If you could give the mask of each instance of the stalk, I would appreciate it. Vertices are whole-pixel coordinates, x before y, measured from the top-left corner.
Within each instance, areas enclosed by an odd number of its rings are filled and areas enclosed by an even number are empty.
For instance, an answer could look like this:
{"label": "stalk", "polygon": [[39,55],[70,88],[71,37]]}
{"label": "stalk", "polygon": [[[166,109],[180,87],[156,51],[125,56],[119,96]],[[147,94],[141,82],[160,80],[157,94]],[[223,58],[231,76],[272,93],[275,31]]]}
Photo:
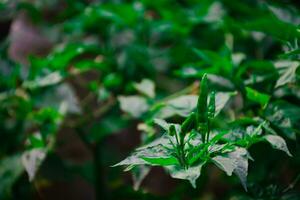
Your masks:
{"label": "stalk", "polygon": [[202,141],[205,142],[206,137],[207,133],[207,123],[208,119],[207,112],[207,108],[208,90],[208,83],[207,76],[205,73],[202,78],[200,87],[199,96],[197,104],[197,116],[196,114],[197,128],[198,132],[200,132],[202,137]]}

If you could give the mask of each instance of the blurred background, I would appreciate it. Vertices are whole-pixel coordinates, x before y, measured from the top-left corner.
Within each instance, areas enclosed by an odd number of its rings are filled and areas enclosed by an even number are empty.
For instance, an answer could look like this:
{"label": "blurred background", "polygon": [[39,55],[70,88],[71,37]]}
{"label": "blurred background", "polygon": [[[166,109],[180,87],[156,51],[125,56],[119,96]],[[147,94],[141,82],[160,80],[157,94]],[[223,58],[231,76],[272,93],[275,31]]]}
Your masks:
{"label": "blurred background", "polygon": [[[299,48],[300,0],[290,0],[139,0],[0,0],[0,200],[16,199],[57,200],[63,199],[88,200],[113,199],[117,200],[166,199],[233,200],[246,199],[300,199],[300,152],[299,148],[300,106],[299,74],[297,70],[299,59]],[[155,133],[144,126],[149,116],[142,115],[148,108],[139,99],[123,102],[120,97],[146,92],[149,97],[146,102],[154,102],[189,88],[188,93],[195,93],[199,80],[204,73],[209,73],[214,88],[224,91],[244,91],[244,85],[250,85],[263,92],[273,95],[275,109],[275,100],[284,100],[285,104],[279,104],[285,113],[285,117],[266,114],[278,125],[277,129],[286,140],[293,156],[289,157],[265,144],[254,145],[249,151],[256,162],[250,161],[248,179],[249,191],[245,192],[236,177],[228,177],[214,166],[205,167],[197,183],[197,189],[193,189],[188,182],[170,178],[162,168],[155,167],[143,175],[126,172],[120,167],[110,167],[126,157],[137,147],[154,137]],[[261,116],[258,106],[246,103],[242,95],[237,95],[220,117],[219,125],[232,116]],[[295,67],[286,80],[286,86],[275,92],[272,88],[279,77],[277,66],[285,66],[282,60]],[[155,95],[141,84],[143,80],[155,88]],[[196,53],[195,48],[204,50]]]}

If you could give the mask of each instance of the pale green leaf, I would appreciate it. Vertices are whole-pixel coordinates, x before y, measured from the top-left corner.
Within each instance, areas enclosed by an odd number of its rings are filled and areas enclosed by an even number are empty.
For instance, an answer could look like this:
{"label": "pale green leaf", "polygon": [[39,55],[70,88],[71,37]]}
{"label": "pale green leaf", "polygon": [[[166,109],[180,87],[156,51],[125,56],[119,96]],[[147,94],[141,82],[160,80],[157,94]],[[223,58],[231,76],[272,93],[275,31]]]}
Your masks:
{"label": "pale green leaf", "polygon": [[287,155],[292,157],[291,153],[290,152],[284,139],[281,137],[277,135],[267,135],[263,137],[272,145],[273,149],[274,148],[285,152]]}
{"label": "pale green leaf", "polygon": [[197,102],[198,96],[194,95],[185,95],[170,100],[165,103],[166,106],[161,109],[156,115],[157,118],[161,118],[163,119],[171,117],[175,115],[186,117],[195,109]]}
{"label": "pale green leaf", "polygon": [[36,149],[38,148],[34,149],[24,152],[22,156],[22,163],[27,172],[29,179],[29,181],[33,181],[40,166],[44,160],[46,156],[46,150],[42,148]]}
{"label": "pale green leaf", "polygon": [[134,85],[135,89],[139,91],[141,93],[147,96],[147,97],[154,98],[155,96],[155,86],[153,82],[154,81],[152,81],[148,79],[144,79],[139,83],[134,83]]}
{"label": "pale green leaf", "polygon": [[188,180],[195,189],[196,187],[196,181],[199,177],[201,173],[202,165],[203,167],[204,163],[201,163],[195,166],[192,166],[186,169],[183,168],[179,166],[167,166],[166,168],[171,176],[172,177],[178,179]]}
{"label": "pale green leaf", "polygon": [[130,171],[132,172],[133,184],[134,189],[136,192],[139,188],[142,182],[149,173],[151,168],[151,167],[144,165],[138,165],[140,166],[136,166]]}
{"label": "pale green leaf", "polygon": [[[150,165],[153,163],[145,161],[145,158],[151,158],[148,160],[163,159],[167,159],[171,157],[170,154],[165,147],[161,144],[158,144],[154,146],[141,147],[139,148],[133,153],[128,157],[122,161],[114,165],[114,167],[116,166],[127,165],[125,166],[136,165],[143,165],[147,164]],[[157,165],[156,163],[152,165]]]}
{"label": "pale green leaf", "polygon": [[121,110],[130,114],[132,117],[137,118],[141,116],[143,114],[148,110],[149,106],[146,99],[144,97],[136,96],[120,96],[118,99],[120,103]]}
{"label": "pale green leaf", "polygon": [[[173,99],[166,102],[164,107],[156,114],[156,117],[159,118],[163,119],[171,117],[175,115],[180,115],[178,116],[186,117],[192,112],[195,110],[197,104],[198,96],[196,95],[185,95]],[[229,100],[231,96],[235,95],[235,93],[231,92],[217,92],[216,95],[216,114],[214,115],[218,115],[220,112],[222,110]]]}
{"label": "pale green leaf", "polygon": [[229,100],[231,96],[235,95],[237,93],[229,92],[217,92],[216,95],[215,100],[216,100],[215,104],[217,105],[215,105],[216,107],[215,115],[216,117],[225,106]]}
{"label": "pale green leaf", "polygon": [[212,159],[212,160],[218,167],[224,171],[225,171],[228,176],[231,176],[234,170],[237,166],[237,162],[236,159],[234,159],[222,156],[217,156],[213,158]]}
{"label": "pale green leaf", "polygon": [[236,163],[236,167],[233,172],[238,176],[245,190],[247,191],[247,184],[248,166],[248,160],[249,156],[247,150],[243,148],[236,148],[236,150],[228,154],[229,158],[234,159]]}
{"label": "pale green leaf", "polygon": [[53,72],[45,76],[36,78],[35,80],[26,81],[23,83],[23,87],[31,89],[35,89],[36,88],[48,86],[56,84],[62,81],[63,79],[63,77],[61,73],[57,71],[55,72]]}
{"label": "pale green leaf", "polygon": [[280,77],[277,81],[275,87],[276,88],[280,87],[281,86],[286,85],[288,83],[294,82],[296,79],[296,71],[299,66],[299,62],[290,62],[288,67],[286,67],[283,71],[283,72]]}

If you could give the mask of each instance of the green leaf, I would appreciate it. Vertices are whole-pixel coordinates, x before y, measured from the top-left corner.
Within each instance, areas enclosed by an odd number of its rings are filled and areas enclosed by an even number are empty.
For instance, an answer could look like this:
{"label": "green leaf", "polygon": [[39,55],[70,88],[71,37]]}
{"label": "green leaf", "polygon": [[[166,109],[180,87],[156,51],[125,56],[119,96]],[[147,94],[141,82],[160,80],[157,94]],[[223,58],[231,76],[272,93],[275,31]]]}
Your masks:
{"label": "green leaf", "polygon": [[172,177],[178,179],[188,180],[195,189],[196,187],[196,181],[200,176],[202,167],[204,164],[205,163],[201,163],[195,166],[192,166],[186,169],[184,169],[179,166],[167,166],[166,168],[169,173],[171,176]]}
{"label": "green leaf", "polygon": [[[157,165],[157,163],[151,163],[150,161],[157,162],[155,161],[159,162],[161,158],[162,159],[168,159],[172,156],[169,155],[171,154],[165,147],[165,146],[160,143],[163,140],[158,139],[153,143],[149,145],[145,145],[144,147],[137,148],[134,153],[133,153],[128,157],[122,161],[114,165],[114,167],[124,165],[128,166],[143,165]],[[144,159],[149,157],[149,162]]]}
{"label": "green leaf", "polygon": [[172,123],[168,123],[164,120],[160,119],[155,118],[157,119],[154,119],[154,123],[158,125],[167,132],[170,133],[171,129],[171,127],[173,127],[172,129],[174,128],[175,130],[171,130],[175,132],[176,131],[177,135],[180,131],[181,133],[181,126],[178,124]]}
{"label": "green leaf", "polygon": [[282,21],[271,15],[267,15],[265,16],[259,17],[253,20],[249,20],[244,23],[241,23],[240,26],[245,29],[250,30],[262,32],[284,41],[291,41],[295,39],[296,38],[300,38],[300,34],[296,26],[290,23],[289,23]]}
{"label": "green leaf", "polygon": [[172,124],[167,123],[165,120],[156,118],[154,119],[154,123],[158,125],[166,131],[169,131],[169,129],[171,125]]}
{"label": "green leaf", "polygon": [[141,166],[136,166],[131,170],[132,174],[134,189],[136,191],[138,190],[142,182],[149,173],[151,168],[149,166],[143,165],[139,165]]}
{"label": "green leaf", "polygon": [[177,159],[178,158],[176,158],[172,156],[168,157],[160,158],[154,157],[140,157],[148,163],[155,166],[164,166],[175,165],[179,165],[179,163]]}
{"label": "green leaf", "polygon": [[277,135],[267,135],[263,137],[271,144],[274,149],[277,149],[285,152],[288,156],[292,157],[292,156],[289,150],[288,149],[287,145],[284,139],[281,137]]}
{"label": "green leaf", "polygon": [[32,134],[28,137],[29,143],[30,141],[30,146],[33,148],[44,148],[45,146],[45,144],[40,133],[38,132],[34,134]]}
{"label": "green leaf", "polygon": [[294,57],[295,55],[295,57],[300,55],[300,49],[294,49],[296,50],[292,50],[288,52],[286,52],[283,54],[279,55],[279,58],[286,59],[291,58],[289,57]]}
{"label": "green leaf", "polygon": [[213,157],[212,160],[218,167],[224,171],[225,171],[228,176],[231,176],[234,170],[237,166],[236,160],[234,159],[222,156],[215,156],[217,157]]}
{"label": "green leaf", "polygon": [[110,73],[104,77],[103,80],[103,84],[105,88],[111,89],[118,88],[120,85],[121,87],[122,82],[122,78],[120,74],[116,73]]}
{"label": "green leaf", "polygon": [[41,108],[46,107],[50,107],[57,110],[62,111],[61,114],[79,114],[81,113],[81,109],[79,105],[79,102],[74,90],[73,89],[70,84],[64,83],[62,83],[53,88],[49,88],[45,94],[38,99],[36,101],[36,106]]}
{"label": "green leaf", "polygon": [[[156,118],[165,119],[177,115],[184,117],[190,116],[188,115],[195,110],[197,105],[198,97],[197,95],[184,95],[170,100],[164,103],[164,106],[157,112],[155,116]],[[215,115],[216,117],[220,112],[226,105],[232,96],[236,94],[235,92],[217,92],[216,95],[216,100],[215,104],[216,108]]]}
{"label": "green leaf", "polygon": [[236,150],[228,154],[228,157],[235,160],[236,167],[233,172],[238,176],[245,190],[247,191],[247,184],[248,166],[248,153],[246,149],[242,148],[236,148]]}
{"label": "green leaf", "polygon": [[258,103],[263,107],[266,107],[271,97],[269,95],[262,93],[259,92],[249,87],[246,87],[246,94],[248,99]]}
{"label": "green leaf", "polygon": [[197,98],[199,98],[195,95],[185,95],[178,97],[165,102],[165,106],[160,109],[156,114],[155,117],[163,119],[171,117],[175,115],[178,115],[183,117],[187,117],[195,108],[197,103]]}
{"label": "green leaf", "polygon": [[217,116],[225,106],[228,102],[230,98],[231,97],[237,94],[235,93],[237,92],[218,92],[216,93],[215,102],[216,100],[215,105],[215,116]]}
{"label": "green leaf", "polygon": [[13,155],[9,157],[2,158],[0,162],[0,199],[11,199],[13,185],[18,178],[20,177],[24,170],[24,169],[21,162],[21,156],[19,155]]}
{"label": "green leaf", "polygon": [[139,83],[134,83],[134,85],[135,89],[139,91],[141,93],[147,96],[147,97],[154,98],[155,96],[155,86],[153,82],[154,81],[152,81],[148,79],[144,79]]}
{"label": "green leaf", "polygon": [[120,103],[121,110],[130,114],[132,117],[137,118],[139,117],[146,112],[149,108],[149,106],[146,99],[142,97],[138,96],[119,96],[118,99]]}
{"label": "green leaf", "polygon": [[300,108],[297,106],[293,104],[283,101],[276,101],[271,104],[268,107],[265,114],[270,123],[285,135],[289,138],[295,140],[296,138],[296,128],[293,127],[298,127],[299,123],[300,117],[298,113],[300,112]]}
{"label": "green leaf", "polygon": [[29,181],[33,181],[39,168],[46,156],[46,150],[42,148],[37,148],[35,149],[34,149],[24,152],[22,156],[22,163],[27,172],[29,179]]}

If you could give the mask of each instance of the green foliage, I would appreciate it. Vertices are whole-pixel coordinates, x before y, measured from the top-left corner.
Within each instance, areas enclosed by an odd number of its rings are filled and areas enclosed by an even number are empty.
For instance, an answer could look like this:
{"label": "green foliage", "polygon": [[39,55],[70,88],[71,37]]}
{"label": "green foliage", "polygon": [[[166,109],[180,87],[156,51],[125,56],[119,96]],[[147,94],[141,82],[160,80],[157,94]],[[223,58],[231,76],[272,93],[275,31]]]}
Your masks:
{"label": "green foliage", "polygon": [[[132,155],[114,166],[125,165],[129,169],[139,165],[164,166],[173,178],[188,179],[195,188],[196,186],[196,181],[200,175],[203,166],[211,162],[224,171],[230,176],[234,173],[239,177],[246,191],[247,189],[248,159],[251,157],[247,150],[249,148],[256,143],[266,140],[276,149],[282,150],[291,156],[284,139],[277,135],[272,135],[274,132],[265,121],[261,122],[258,126],[247,126],[245,131],[244,136],[233,137],[229,135],[232,130],[223,131],[220,129],[213,130],[211,126],[215,116],[216,105],[215,98],[215,92],[208,92],[208,83],[206,73],[201,80],[200,91],[197,105],[195,109],[196,115],[193,111],[181,124],[170,124],[160,119],[155,122],[166,131],[162,136],[146,146],[138,148]],[[269,98],[266,94],[261,94],[250,88],[246,88],[248,93],[246,97],[260,103],[264,106],[268,103]]]}

